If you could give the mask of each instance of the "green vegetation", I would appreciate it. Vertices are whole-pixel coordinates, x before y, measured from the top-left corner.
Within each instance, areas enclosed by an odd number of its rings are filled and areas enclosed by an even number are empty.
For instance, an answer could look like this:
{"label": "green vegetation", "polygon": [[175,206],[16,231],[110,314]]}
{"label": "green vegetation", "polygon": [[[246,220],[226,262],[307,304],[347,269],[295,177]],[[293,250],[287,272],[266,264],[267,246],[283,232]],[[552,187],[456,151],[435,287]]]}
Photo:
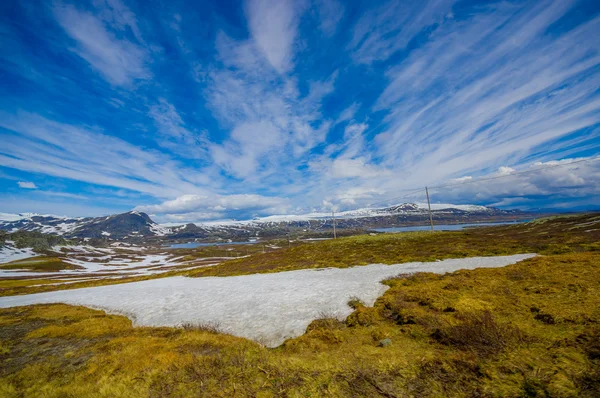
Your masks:
{"label": "green vegetation", "polygon": [[190,271],[187,276],[223,276],[270,272],[278,272],[305,268],[342,267],[375,263],[389,264],[416,261],[434,261],[438,259],[502,255],[521,253],[557,254],[571,252],[600,250],[600,223],[598,214],[555,217],[550,219],[537,220],[529,223],[494,227],[477,228],[455,232],[418,232],[391,234],[382,234],[374,236],[364,235],[310,243],[224,262],[214,267]]}
{"label": "green vegetation", "polygon": [[[154,275],[150,275],[126,277],[120,277],[113,279],[107,279],[97,278],[78,282],[71,282],[67,284],[49,284],[39,281],[46,281],[46,279],[36,279],[18,280],[18,284],[16,280],[0,280],[0,297],[27,294],[39,293],[60,290],[74,289],[88,287],[135,282],[152,279],[182,275],[187,271],[176,270]],[[65,282],[69,280],[66,278],[62,280],[53,280],[52,283]],[[74,277],[79,278],[84,277],[86,274],[74,275]]]}
{"label": "green vegetation", "polygon": [[268,349],[244,339],[215,333],[215,327],[203,325],[179,329],[167,328],[133,328],[128,319],[85,308],[62,305],[43,305],[0,310],[0,354],[3,365],[0,371],[0,395],[8,397],[30,396],[63,397],[95,396],[110,397],[152,396],[157,397],[217,396],[379,396],[390,397],[413,396],[598,396],[600,389],[600,253],[570,253],[536,258],[503,268],[460,271],[442,276],[426,273],[386,280],[390,288],[371,309],[354,301],[355,310],[345,322],[323,319],[313,322],[305,335],[288,341],[277,349]]}
{"label": "green vegetation", "polygon": [[282,346],[272,350],[244,339],[219,333],[218,325],[187,325],[183,328],[133,327],[129,319],[90,309],[64,305],[40,305],[0,310],[0,397],[36,396],[53,397],[195,397],[275,396],[422,397],[454,396],[513,397],[600,397],[600,218],[597,214],[549,219],[521,225],[480,229],[454,233],[424,233],[354,237],[302,245],[231,261],[194,274],[230,274],[328,266],[345,266],[370,262],[393,262],[525,252],[536,252],[545,254],[504,268],[467,270],[441,275],[426,273],[400,276],[383,281],[390,289],[370,308],[354,298],[348,304],[355,310],[344,322],[326,318],[314,321],[303,336],[286,341]]}
{"label": "green vegetation", "polygon": [[52,246],[69,244],[69,242],[62,237],[48,234],[44,234],[39,232],[21,231],[10,233],[4,231],[0,231],[0,246],[5,244],[6,239],[14,241],[17,248],[26,248],[28,247],[33,248],[34,251],[39,252],[50,249]]}
{"label": "green vegetation", "polygon": [[355,236],[307,243],[293,242],[289,248],[287,240],[270,241],[263,245],[205,247],[169,250],[175,256],[184,256],[182,261],[193,261],[208,257],[248,256],[243,258],[228,260],[216,266],[191,270],[175,270],[155,275],[91,280],[69,284],[41,286],[37,284],[0,288],[0,296],[14,295],[115,284],[182,275],[195,277],[210,276],[226,276],[283,271],[307,268],[332,267],[344,267],[374,263],[390,264],[414,261],[434,261],[438,259],[499,255],[534,252],[542,254],[552,254],[600,250],[600,217],[597,213],[541,219],[524,224],[494,227],[477,228],[464,231],[446,232],[419,232]]}
{"label": "green vegetation", "polygon": [[0,264],[0,269],[21,269],[31,271],[38,271],[42,272],[57,271],[68,269],[82,269],[82,267],[62,261],[60,258],[47,256],[38,256],[20,260],[13,261],[8,263]]}

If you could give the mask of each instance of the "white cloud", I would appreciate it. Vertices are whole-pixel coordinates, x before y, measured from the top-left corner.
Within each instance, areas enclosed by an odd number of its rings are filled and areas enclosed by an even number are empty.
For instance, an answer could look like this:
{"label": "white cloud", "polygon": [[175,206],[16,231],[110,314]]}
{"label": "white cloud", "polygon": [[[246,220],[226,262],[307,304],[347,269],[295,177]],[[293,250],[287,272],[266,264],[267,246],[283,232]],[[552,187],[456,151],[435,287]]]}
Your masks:
{"label": "white cloud", "polygon": [[295,79],[282,76],[265,66],[265,61],[252,41],[236,41],[222,33],[217,36],[218,59],[226,68],[213,68],[208,74],[208,85],[205,92],[210,108],[222,124],[230,129],[231,133],[222,143],[210,145],[209,150],[213,159],[226,173],[247,183],[260,181],[262,185],[276,186],[277,181],[289,180],[298,175],[297,168],[307,161],[306,155],[315,146],[324,141],[330,124],[320,113],[320,104],[323,98],[332,91],[336,73],[322,81],[312,81],[308,94],[304,97],[300,95]]}
{"label": "white cloud", "polygon": [[337,159],[333,161],[331,169],[331,175],[335,178],[351,178],[356,177],[366,179],[364,178],[380,177],[384,175],[388,175],[390,173],[373,165],[367,164],[364,158],[358,157],[360,158],[348,159]]}
{"label": "white cloud", "polygon": [[356,102],[346,108],[341,112],[336,121],[336,123],[341,123],[345,121],[350,121],[354,118],[356,113],[360,108],[360,104]]}
{"label": "white cloud", "polygon": [[273,153],[273,157],[277,158],[279,154],[274,153],[285,141],[282,131],[271,123],[264,121],[253,123],[244,123],[235,127],[231,133],[230,138],[224,145],[212,145],[212,155],[215,162],[230,174],[235,177],[243,179],[249,177],[265,168],[269,168],[273,166],[269,161],[268,153]]}
{"label": "white cloud", "polygon": [[20,188],[29,189],[37,189],[37,186],[32,182],[28,182],[18,181],[18,185]]}
{"label": "white cloud", "polygon": [[508,175],[516,171],[515,170],[515,169],[505,166],[501,166],[498,170],[498,174],[501,175]]}
{"label": "white cloud", "polygon": [[[357,24],[346,32],[339,29],[343,17],[345,29],[355,13],[337,0],[248,0],[245,8],[250,36],[230,26],[232,36],[217,31],[215,59],[190,60],[196,53],[195,43],[184,42],[187,19],[168,12],[166,37],[188,62],[203,69],[196,88],[216,121],[196,125],[210,118],[178,91],[148,81],[140,88],[147,97],[133,113],[145,108],[158,133],[155,138],[161,149],[152,150],[136,146],[95,127],[60,123],[32,114],[0,115],[0,126],[16,132],[0,149],[0,165],[143,193],[164,201],[162,217],[225,217],[233,212],[230,202],[209,207],[193,205],[183,213],[169,213],[168,204],[178,208],[190,197],[219,201],[222,195],[261,192],[260,198],[289,197],[294,207],[313,208],[325,201],[341,208],[375,203],[425,185],[474,182],[442,193],[485,203],[517,203],[524,197],[499,199],[501,195],[536,195],[553,190],[583,193],[582,182],[596,181],[581,171],[547,173],[513,180],[514,187],[499,182],[481,185],[480,176],[514,176],[527,163],[596,153],[600,147],[600,73],[600,44],[594,37],[600,26],[600,17],[592,18],[568,31],[555,32],[551,29],[568,13],[575,1],[531,2],[498,2],[475,8],[455,19],[452,15],[453,0],[423,2],[389,1],[359,15]],[[59,3],[52,9],[59,24],[73,41],[69,48],[114,86],[130,86],[138,79],[151,79],[151,58],[157,49],[145,42],[141,30],[151,24],[141,20],[119,0],[93,0],[93,9]],[[340,43],[343,33],[350,33],[348,52],[332,65],[312,64],[313,37],[322,41],[318,53]],[[53,77],[55,87],[67,77],[48,69],[34,70],[43,58],[28,58],[28,63],[15,56],[9,59],[15,65],[30,63],[36,75]],[[109,99],[118,113],[126,109],[136,95],[114,87]],[[363,85],[343,80],[357,78],[364,69],[375,78]],[[387,83],[376,101],[372,101],[382,77]],[[323,31],[301,36],[300,25]],[[155,129],[140,124],[145,135],[138,142],[144,142]],[[267,210],[242,207],[245,215]],[[354,58],[354,64],[343,66],[346,55]],[[58,50],[63,38],[52,37]],[[310,15],[303,14],[309,3],[313,6]],[[155,89],[160,89],[159,98],[151,98]],[[102,123],[105,115],[98,115],[94,122]],[[166,98],[170,91],[179,96]]]}
{"label": "white cloud", "polygon": [[137,41],[141,43],[145,43],[138,25],[137,18],[135,15],[124,3],[119,0],[94,0],[94,4],[97,8],[99,17],[106,23],[108,24],[116,30],[122,32],[126,32],[129,28]]}
{"label": "white cloud", "polygon": [[144,150],[118,138],[106,135],[100,132],[60,123],[29,113],[20,113],[15,116],[0,112],[0,127],[10,130],[16,133],[0,147],[0,165],[7,167],[59,177],[67,178],[102,185],[127,189],[149,194],[156,197],[174,197],[187,193],[203,193],[207,191],[196,185],[193,180],[198,171],[187,169],[164,154],[156,151]]}
{"label": "white cloud", "polygon": [[344,7],[338,0],[315,0],[315,3],[320,22],[319,26],[324,35],[331,36],[336,32],[338,24],[344,15]]}
{"label": "white cloud", "polygon": [[[100,8],[100,15],[104,16],[104,20],[88,12],[80,10],[71,5],[62,4],[58,3],[54,8],[54,13],[57,21],[64,30],[77,44],[70,50],[84,59],[108,81],[115,85],[127,85],[136,79],[144,79],[149,77],[150,73],[145,65],[147,55],[143,47],[125,38],[120,38],[111,31],[110,27],[123,30],[127,25],[140,40],[141,38],[139,31],[134,23],[133,14],[123,5],[119,1],[112,0],[107,3],[110,7]],[[98,4],[102,7],[102,1]]]}
{"label": "white cloud", "polygon": [[189,158],[204,158],[208,157],[206,148],[208,144],[205,132],[199,133],[190,130],[174,106],[164,98],[159,98],[156,104],[150,106],[148,114],[153,120],[158,129],[161,134],[157,141],[160,145],[182,156]]}
{"label": "white cloud", "polygon": [[156,205],[137,206],[136,210],[157,214],[158,219],[162,222],[182,222],[229,218],[251,218],[258,215],[280,214],[289,211],[289,202],[286,198],[264,196],[255,194],[242,194],[238,195],[183,195],[175,199]]}
{"label": "white cloud", "polygon": [[272,67],[280,73],[284,73],[291,69],[293,64],[293,45],[297,35],[300,14],[304,6],[301,1],[289,0],[248,0],[246,9],[247,9],[249,26],[252,37],[257,46],[266,58]]}
{"label": "white cloud", "polygon": [[[593,158],[581,158],[565,159],[558,161],[536,162],[517,170],[513,168],[503,166],[496,172],[467,180],[465,184],[452,184],[446,187],[429,189],[435,201],[445,201],[455,203],[471,203],[475,202],[498,206],[529,207],[536,202],[539,207],[539,198],[549,198],[553,203],[564,204],[586,200],[592,204],[600,200],[600,157]],[[531,197],[538,198],[534,202]],[[507,169],[512,170],[508,174]]]}
{"label": "white cloud", "polygon": [[456,182],[459,183],[472,180],[474,178],[471,176],[463,176],[465,177],[456,178],[451,180],[452,182]]}
{"label": "white cloud", "polygon": [[365,201],[369,201],[385,192],[380,189],[372,188],[355,187],[351,187],[346,190],[339,192],[335,195],[335,200],[342,205],[352,208],[352,207],[356,207],[358,203],[365,203]]}
{"label": "white cloud", "polygon": [[52,191],[37,191],[38,193],[49,196],[58,197],[68,198],[73,199],[78,199],[87,200],[90,198],[84,195],[76,194],[66,192]]}
{"label": "white cloud", "polygon": [[378,100],[374,110],[387,112],[388,128],[376,138],[378,148],[374,155],[388,167],[401,171],[408,178],[395,186],[399,188],[446,180],[457,175],[472,174],[504,164],[518,164],[527,156],[553,156],[548,148],[572,148],[573,153],[584,145],[597,149],[599,144],[592,142],[599,133],[591,131],[584,139],[577,131],[600,123],[600,98],[596,89],[600,84],[600,75],[592,71],[600,65],[600,44],[593,38],[600,25],[600,18],[593,19],[565,33],[558,39],[545,33],[550,26],[567,12],[572,2],[558,1],[550,3],[496,4],[464,20],[445,19],[432,34],[427,44],[411,52],[409,56],[388,72],[389,84]]}
{"label": "white cloud", "polygon": [[353,58],[360,63],[369,63],[380,60],[385,60],[397,51],[406,47],[412,38],[425,28],[441,21],[448,15],[455,0],[413,1],[392,0],[364,13],[354,27],[353,37],[348,47],[352,52]]}

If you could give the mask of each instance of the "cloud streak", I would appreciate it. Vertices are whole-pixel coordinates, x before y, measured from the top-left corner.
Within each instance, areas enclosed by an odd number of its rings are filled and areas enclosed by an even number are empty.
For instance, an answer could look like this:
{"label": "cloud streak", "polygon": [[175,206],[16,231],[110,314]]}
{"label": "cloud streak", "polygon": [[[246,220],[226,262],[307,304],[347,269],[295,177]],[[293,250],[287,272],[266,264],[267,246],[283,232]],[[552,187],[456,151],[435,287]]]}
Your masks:
{"label": "cloud streak", "polygon": [[80,10],[70,4],[57,3],[54,8],[55,19],[75,44],[70,50],[85,60],[108,81],[115,85],[128,85],[137,79],[145,79],[150,77],[150,73],[145,64],[147,57],[145,50],[138,44],[125,38],[119,38],[111,28],[122,31],[128,28],[132,30],[137,40],[141,40],[140,32],[134,22],[135,17],[124,5],[116,0],[112,0],[106,3],[99,2],[99,16]]}
{"label": "cloud streak", "polygon": [[28,182],[18,181],[18,183],[17,183],[20,188],[27,189],[37,189],[37,186],[32,182]]}
{"label": "cloud streak", "polygon": [[[544,197],[553,192],[555,205],[579,204],[600,198],[594,189],[596,165],[567,162],[599,155],[600,148],[600,5],[572,0],[501,2],[459,2],[452,0],[412,2],[393,0],[375,4],[334,0],[247,0],[236,8],[175,2],[165,3],[160,9],[127,0],[58,1],[49,6],[35,0],[4,9],[9,16],[0,22],[0,32],[8,44],[0,56],[0,74],[5,82],[0,90],[0,186],[11,198],[13,209],[21,202],[39,208],[30,198],[95,201],[91,213],[107,207],[139,206],[166,221],[206,220],[336,208],[348,209],[381,203],[389,199],[423,201],[416,197],[402,197],[420,187],[467,183],[432,193],[447,202],[536,207],[553,205]],[[555,161],[565,162],[560,171],[513,174]],[[19,187],[15,182],[41,181],[45,177],[43,191]],[[481,176],[508,176],[487,182]]]}

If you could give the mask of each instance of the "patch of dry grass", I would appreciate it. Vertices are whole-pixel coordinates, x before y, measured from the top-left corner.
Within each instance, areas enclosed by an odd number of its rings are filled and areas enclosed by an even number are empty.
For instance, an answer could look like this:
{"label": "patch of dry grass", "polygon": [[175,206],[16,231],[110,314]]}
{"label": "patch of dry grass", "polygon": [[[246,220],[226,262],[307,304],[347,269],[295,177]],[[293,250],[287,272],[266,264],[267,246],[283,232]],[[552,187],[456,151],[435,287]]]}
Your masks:
{"label": "patch of dry grass", "polygon": [[381,234],[376,236],[362,235],[309,243],[266,253],[260,253],[244,258],[226,261],[214,267],[189,271],[187,276],[223,276],[285,271],[299,269],[329,267],[345,267],[375,263],[390,264],[417,261],[433,261],[440,259],[503,255],[522,253],[558,254],[582,251],[600,251],[600,229],[591,231],[578,227],[598,217],[597,213],[538,220],[523,224],[477,228],[461,231],[448,231],[431,233],[427,231],[392,234]]}
{"label": "patch of dry grass", "polygon": [[[134,328],[128,319],[85,308],[62,305],[43,305],[0,310],[0,395],[9,397],[28,396],[184,397],[201,396],[367,396],[371,397],[504,396],[596,396],[600,390],[600,252],[583,252],[538,257],[504,268],[468,270],[442,275],[424,273],[389,279],[385,283],[391,287],[371,308],[353,301],[355,311],[344,323],[326,314],[308,327],[305,335],[287,341],[280,347],[271,350],[244,339],[216,333],[212,328]],[[546,322],[535,316],[540,313],[550,314],[555,322]],[[392,345],[381,346],[382,339],[391,339]]]}
{"label": "patch of dry grass", "polygon": [[0,269],[21,269],[29,271],[37,271],[44,272],[66,270],[83,269],[83,267],[65,262],[58,257],[46,256],[39,256],[10,262],[2,264],[0,264]]}

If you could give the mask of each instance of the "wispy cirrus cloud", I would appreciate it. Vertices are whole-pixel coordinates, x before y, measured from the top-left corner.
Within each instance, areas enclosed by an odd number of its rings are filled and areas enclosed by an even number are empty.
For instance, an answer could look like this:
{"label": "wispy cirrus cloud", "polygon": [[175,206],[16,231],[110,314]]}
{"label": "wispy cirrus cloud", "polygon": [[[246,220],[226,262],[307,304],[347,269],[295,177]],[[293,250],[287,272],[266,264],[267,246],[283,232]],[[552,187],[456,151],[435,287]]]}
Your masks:
{"label": "wispy cirrus cloud", "polygon": [[298,33],[298,27],[300,16],[305,7],[304,1],[284,0],[249,0],[246,5],[250,33],[255,44],[275,70],[280,73],[287,72],[293,65],[294,52],[293,50],[294,42]]}
{"label": "wispy cirrus cloud", "polygon": [[206,131],[197,132],[190,129],[184,121],[174,105],[164,98],[159,98],[157,102],[149,107],[148,115],[152,118],[157,128],[159,133],[156,138],[158,144],[183,157],[194,159],[205,159],[208,157],[207,148],[209,144],[206,135]]}
{"label": "wispy cirrus cloud", "polygon": [[427,28],[441,22],[446,18],[452,18],[451,9],[456,0],[410,1],[390,0],[364,13],[357,22],[353,30],[353,35],[348,47],[357,62],[368,64],[375,61],[385,60],[397,51],[404,49],[413,38]]}
{"label": "wispy cirrus cloud", "polygon": [[97,184],[130,189],[160,197],[178,196],[186,192],[202,192],[202,190],[185,178],[186,170],[174,160],[165,155],[155,151],[141,149],[115,137],[103,134],[96,130],[78,127],[49,120],[34,114],[24,113],[15,116],[2,113],[0,127],[12,132],[7,141],[0,149],[0,165],[7,167]]}
{"label": "wispy cirrus cloud", "polygon": [[[151,74],[145,63],[149,60],[147,52],[140,43],[142,39],[133,14],[127,7],[117,0],[97,2],[98,7],[97,14],[84,10],[79,9],[71,4],[55,3],[53,10],[57,21],[67,34],[75,43],[71,50],[85,60],[108,81],[115,85],[130,85],[134,80],[150,78]],[[130,30],[134,35],[130,41],[125,33]],[[115,31],[122,33],[118,37]]]}
{"label": "wispy cirrus cloud", "polygon": [[288,211],[290,207],[289,200],[285,198],[273,197],[266,197],[261,195],[251,194],[244,194],[240,195],[230,195],[226,196],[216,195],[183,195],[173,200],[167,201],[157,205],[139,206],[135,209],[139,211],[162,214],[167,214],[167,216],[163,216],[162,220],[166,222],[172,222],[183,219],[200,221],[204,220],[230,218],[232,217],[244,219],[272,214],[282,214]]}
{"label": "wispy cirrus cloud", "polygon": [[432,198],[439,197],[444,201],[464,203],[468,200],[475,200],[495,206],[520,208],[536,207],[540,208],[557,206],[557,202],[566,206],[594,206],[600,193],[600,157],[594,158],[574,158],[557,161],[535,162],[518,169],[502,166],[498,170],[484,176],[457,179],[445,187],[431,190]]}
{"label": "wispy cirrus cloud", "polygon": [[33,182],[29,182],[19,181],[17,183],[20,188],[29,189],[37,189],[37,187]]}
{"label": "wispy cirrus cloud", "polygon": [[328,122],[321,120],[320,105],[323,98],[332,91],[333,77],[320,81],[312,82],[307,95],[301,96],[295,79],[289,79],[267,69],[258,49],[253,41],[235,41],[223,33],[217,36],[217,48],[219,52],[219,59],[226,68],[215,68],[208,75],[208,85],[206,91],[210,106],[216,116],[223,125],[232,130],[225,142],[209,146],[214,161],[228,174],[235,178],[249,181],[270,178],[285,165],[290,174],[294,174],[304,155],[325,139]]}
{"label": "wispy cirrus cloud", "polygon": [[[439,27],[428,44],[413,52],[401,63],[388,72],[389,84],[377,101],[375,109],[387,111],[389,127],[377,137],[378,154],[385,163],[411,172],[410,181],[443,179],[465,170],[477,170],[495,163],[516,162],[528,152],[541,150],[544,146],[560,140],[562,146],[568,146],[571,139],[582,140],[572,134],[600,123],[600,98],[597,92],[600,76],[595,71],[600,63],[600,45],[591,36],[600,29],[600,19],[593,19],[565,33],[558,40],[546,31],[569,10],[570,2],[555,2],[551,5],[529,4],[524,8],[501,4],[485,13],[474,15],[469,21],[448,21]],[[475,73],[461,73],[466,66]]]}
{"label": "wispy cirrus cloud", "polygon": [[[524,178],[511,175],[536,164],[597,156],[600,147],[600,5],[575,0],[499,2],[465,2],[450,0],[365,2],[248,0],[234,9],[215,3],[165,3],[159,8],[129,0],[95,0],[46,4],[36,0],[0,8],[6,17],[0,23],[7,50],[0,53],[0,72],[6,83],[0,87],[0,186],[13,196],[11,208],[18,207],[18,198],[45,199],[57,206],[79,197],[104,198],[120,206],[138,205],[167,221],[200,220],[330,208],[347,209],[395,200],[421,186],[470,182],[450,189],[433,191],[436,200],[545,207],[543,196],[551,192],[562,203],[598,199],[598,192],[584,187],[594,183],[595,167],[580,165]],[[45,175],[44,190],[17,189],[15,182],[39,181]],[[509,176],[487,184],[481,176]],[[39,208],[44,201],[21,203]],[[92,213],[107,207],[95,202]]]}
{"label": "wispy cirrus cloud", "polygon": [[325,36],[329,37],[336,33],[337,28],[340,21],[344,15],[344,8],[341,2],[337,0],[315,0],[316,9],[319,19],[319,27]]}

